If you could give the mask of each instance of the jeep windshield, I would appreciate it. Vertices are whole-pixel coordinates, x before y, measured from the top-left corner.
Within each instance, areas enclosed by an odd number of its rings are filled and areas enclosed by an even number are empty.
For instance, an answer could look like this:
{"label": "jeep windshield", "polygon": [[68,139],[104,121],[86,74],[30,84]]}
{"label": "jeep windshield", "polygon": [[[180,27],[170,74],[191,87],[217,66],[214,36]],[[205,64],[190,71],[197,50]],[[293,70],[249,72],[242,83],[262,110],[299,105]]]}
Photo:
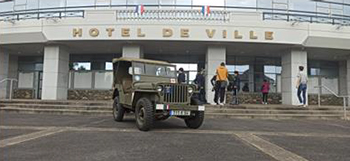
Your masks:
{"label": "jeep windshield", "polygon": [[141,63],[135,62],[134,65],[134,74],[139,75],[144,75],[155,76],[164,77],[175,78],[176,76],[176,70],[175,66],[166,65],[150,64]]}

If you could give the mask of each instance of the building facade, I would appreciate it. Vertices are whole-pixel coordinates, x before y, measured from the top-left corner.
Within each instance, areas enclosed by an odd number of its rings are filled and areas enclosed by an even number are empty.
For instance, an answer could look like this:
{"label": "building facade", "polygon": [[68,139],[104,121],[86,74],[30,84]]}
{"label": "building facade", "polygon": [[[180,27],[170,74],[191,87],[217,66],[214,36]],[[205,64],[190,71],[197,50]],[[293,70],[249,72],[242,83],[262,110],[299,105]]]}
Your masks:
{"label": "building facade", "polygon": [[[319,2],[300,0],[249,0],[245,1],[235,0],[203,1],[195,0],[71,0],[16,0],[0,2],[0,82],[0,98],[8,98],[13,90],[16,98],[25,98],[49,100],[88,99],[97,95],[108,98],[108,93],[111,89],[113,76],[111,60],[115,57],[133,57],[168,61],[186,69],[188,83],[192,82],[198,70],[205,69],[207,81],[207,98],[211,103],[213,99],[212,86],[209,80],[215,75],[215,71],[221,62],[225,62],[230,72],[239,71],[241,79],[241,88],[246,87],[244,93],[260,92],[262,82],[266,78],[271,84],[271,93],[281,94],[281,104],[298,104],[295,83],[299,66],[304,66],[309,76],[309,84],[308,93],[313,94],[331,94],[326,90],[320,90],[314,86],[324,85],[339,95],[347,95],[350,91],[350,0],[332,0]],[[83,91],[86,98],[79,97]],[[18,80],[12,83],[7,78]]]}

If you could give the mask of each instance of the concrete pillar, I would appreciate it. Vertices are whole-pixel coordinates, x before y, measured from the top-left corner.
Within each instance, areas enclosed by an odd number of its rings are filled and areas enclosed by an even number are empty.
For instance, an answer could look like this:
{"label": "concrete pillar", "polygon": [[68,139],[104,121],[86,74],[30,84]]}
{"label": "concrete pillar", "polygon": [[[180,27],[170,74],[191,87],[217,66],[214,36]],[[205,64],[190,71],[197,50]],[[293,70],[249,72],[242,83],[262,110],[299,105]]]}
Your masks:
{"label": "concrete pillar", "polygon": [[212,78],[216,73],[216,68],[222,63],[220,62],[225,62],[226,64],[226,49],[225,47],[215,46],[209,46],[207,50],[206,57],[206,91],[207,99],[208,103],[214,103],[214,92],[212,92],[212,86],[210,81]]}
{"label": "concrete pillar", "polygon": [[[6,52],[2,50],[0,50],[0,81],[4,80],[4,79],[8,78],[9,66],[9,54]],[[6,81],[0,83],[0,99],[2,99],[7,98],[8,92],[7,93],[8,89],[7,87],[8,82]]]}
{"label": "concrete pillar", "polygon": [[339,90],[339,95],[346,95],[348,94],[347,75],[348,75],[347,72],[348,72],[347,67],[347,61],[340,61],[339,64],[339,84],[338,82],[339,88],[338,86]]}
{"label": "concrete pillar", "polygon": [[[297,75],[299,71],[299,66],[304,66],[304,71],[306,75],[307,73],[307,51],[297,50],[294,49],[286,53],[282,56],[282,72],[281,77],[282,75],[282,103],[288,105],[300,105],[299,101],[297,97],[297,92],[296,83]],[[310,88],[312,87],[307,87]]]}
{"label": "concrete pillar", "polygon": [[123,57],[134,58],[142,58],[144,57],[143,48],[139,45],[125,45],[124,47],[123,45],[122,55]]}
{"label": "concrete pillar", "polygon": [[44,63],[43,76],[42,95],[42,99],[45,100],[66,100],[67,98],[68,83],[69,65],[69,54],[66,50],[61,47],[57,46],[46,46],[44,50]]}
{"label": "concrete pillar", "polygon": [[347,92],[346,95],[349,95],[350,93],[350,59],[347,59],[346,64],[346,84],[345,82],[346,86],[345,89],[347,89],[346,92]]}

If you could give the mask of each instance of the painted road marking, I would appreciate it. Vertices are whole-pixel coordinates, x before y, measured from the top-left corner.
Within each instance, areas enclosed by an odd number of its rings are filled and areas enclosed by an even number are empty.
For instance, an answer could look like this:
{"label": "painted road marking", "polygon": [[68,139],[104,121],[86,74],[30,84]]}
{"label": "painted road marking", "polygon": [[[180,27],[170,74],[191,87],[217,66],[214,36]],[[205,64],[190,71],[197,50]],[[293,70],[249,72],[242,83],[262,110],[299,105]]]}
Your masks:
{"label": "painted road marking", "polygon": [[59,133],[65,131],[65,129],[63,128],[50,128],[45,130],[31,133],[18,136],[2,140],[0,140],[0,148],[6,147],[28,141],[40,138],[51,135]]}
{"label": "painted road marking", "polygon": [[275,159],[279,161],[308,161],[308,160],[296,154],[286,150],[276,145],[261,138],[250,133],[235,133],[235,137],[236,136],[241,140],[255,147],[261,151],[267,154]]}

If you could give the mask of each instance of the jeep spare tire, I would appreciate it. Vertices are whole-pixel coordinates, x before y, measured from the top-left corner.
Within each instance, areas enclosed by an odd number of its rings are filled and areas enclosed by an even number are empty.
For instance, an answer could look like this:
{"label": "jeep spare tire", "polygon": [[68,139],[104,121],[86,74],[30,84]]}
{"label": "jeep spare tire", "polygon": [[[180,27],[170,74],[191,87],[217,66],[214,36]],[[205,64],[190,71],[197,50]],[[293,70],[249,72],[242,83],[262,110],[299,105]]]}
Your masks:
{"label": "jeep spare tire", "polygon": [[147,131],[151,129],[153,125],[154,119],[154,110],[152,102],[147,98],[142,98],[138,100],[136,104],[135,111],[136,124],[139,130],[143,131]]}
{"label": "jeep spare tire", "polygon": [[119,99],[120,98],[116,97],[114,98],[113,107],[113,116],[115,121],[120,122],[122,121],[125,113],[125,108],[120,104]]}

